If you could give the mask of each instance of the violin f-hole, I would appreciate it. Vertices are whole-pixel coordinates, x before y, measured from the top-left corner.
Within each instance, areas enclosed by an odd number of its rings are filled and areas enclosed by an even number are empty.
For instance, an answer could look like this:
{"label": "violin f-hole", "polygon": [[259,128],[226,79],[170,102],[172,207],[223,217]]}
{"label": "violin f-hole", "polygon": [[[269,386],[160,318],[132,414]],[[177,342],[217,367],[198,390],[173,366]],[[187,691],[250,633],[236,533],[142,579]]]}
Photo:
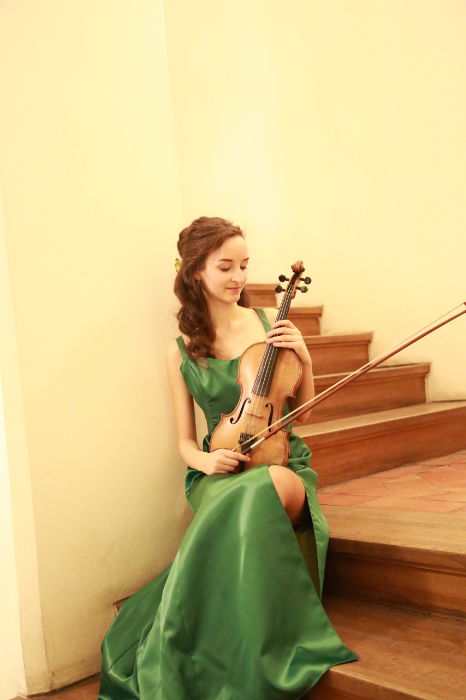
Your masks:
{"label": "violin f-hole", "polygon": [[268,420],[267,423],[267,424],[270,430],[270,425],[272,424],[273,420],[273,404],[269,402],[265,405],[266,408],[270,407]]}
{"label": "violin f-hole", "polygon": [[241,417],[247,403],[251,403],[251,398],[247,397],[240,407],[240,410],[237,418],[235,420],[234,416],[230,417],[230,424],[234,425],[235,424],[239,421]]}

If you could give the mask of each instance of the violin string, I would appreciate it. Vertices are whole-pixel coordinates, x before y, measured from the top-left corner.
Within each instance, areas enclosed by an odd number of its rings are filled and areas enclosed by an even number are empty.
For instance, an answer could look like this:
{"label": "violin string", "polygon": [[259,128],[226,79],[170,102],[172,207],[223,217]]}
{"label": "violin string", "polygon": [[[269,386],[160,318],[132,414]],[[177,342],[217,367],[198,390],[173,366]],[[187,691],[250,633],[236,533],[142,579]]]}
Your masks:
{"label": "violin string", "polygon": [[[270,354],[271,354],[271,358],[269,374],[270,375],[268,379],[270,385],[271,385],[271,381],[274,371],[273,364],[273,359],[276,355],[278,362],[279,352],[281,348],[274,346],[272,341],[270,345],[271,349]],[[286,303],[286,312],[284,318],[288,318],[288,314],[292,299],[291,290],[286,290],[284,300]],[[278,419],[271,424],[266,427],[262,432],[273,427],[276,423],[280,422],[283,418],[283,416],[279,416]],[[285,319],[279,319],[280,321]],[[277,320],[278,320],[278,315],[277,316]]]}
{"label": "violin string", "polygon": [[[390,352],[396,352],[400,346],[425,330],[445,316],[450,314],[460,308],[464,306],[466,302],[463,302],[450,310],[442,314],[437,318],[428,323],[427,325],[398,343]],[[381,353],[375,358],[374,358],[362,366],[353,371],[351,374],[355,374],[359,371],[366,368],[367,366],[381,358],[385,353]],[[280,417],[269,426],[263,429],[252,437],[257,438],[268,429],[275,427],[284,417]],[[288,413],[286,417],[288,417],[296,413],[313,399],[309,400]],[[332,388],[346,380],[351,375],[347,375],[330,387]],[[317,398],[326,392],[329,389],[327,389],[312,397]],[[302,336],[305,337],[314,337],[312,336]]]}
{"label": "violin string", "polygon": [[[259,397],[260,392],[263,387],[263,379],[266,368],[268,365],[268,359],[266,357],[267,349],[266,347],[259,371],[260,375],[259,384],[255,392],[253,384],[252,397],[249,409],[247,411],[248,418],[245,422],[245,433],[248,435],[254,435],[256,428],[254,423],[256,415],[261,415],[260,411],[262,411],[261,400]],[[264,358],[266,358],[266,362],[262,368]]]}
{"label": "violin string", "polygon": [[265,405],[265,398],[260,394],[265,388],[267,380],[267,376],[270,372],[270,368],[272,364],[273,356],[272,352],[268,350],[271,345],[266,345],[265,350],[261,364],[259,382],[251,404],[251,420],[246,421],[247,433],[249,435],[253,435],[255,430],[252,425],[254,418],[253,416],[261,415]]}
{"label": "violin string", "polygon": [[259,371],[260,376],[258,385],[253,393],[253,397],[248,412],[248,418],[245,423],[245,432],[249,435],[254,435],[256,428],[254,424],[255,416],[261,415],[264,407],[264,399],[261,395],[261,391],[265,388],[265,384],[266,380],[265,376],[271,364],[271,360],[269,360],[270,354],[269,354],[266,346],[265,350]]}
{"label": "violin string", "polygon": [[[278,355],[279,348],[270,343],[265,349],[262,363],[263,365],[260,370],[261,374],[256,392],[251,403],[251,420],[246,420],[247,435],[254,435],[255,427],[253,429],[252,421],[254,421],[256,416],[261,416],[265,408],[266,400],[270,398],[263,393],[268,384],[270,388],[273,373],[274,357]],[[291,294],[288,290],[285,294],[285,298],[289,308],[291,301]],[[277,314],[276,322],[278,320],[279,313]]]}

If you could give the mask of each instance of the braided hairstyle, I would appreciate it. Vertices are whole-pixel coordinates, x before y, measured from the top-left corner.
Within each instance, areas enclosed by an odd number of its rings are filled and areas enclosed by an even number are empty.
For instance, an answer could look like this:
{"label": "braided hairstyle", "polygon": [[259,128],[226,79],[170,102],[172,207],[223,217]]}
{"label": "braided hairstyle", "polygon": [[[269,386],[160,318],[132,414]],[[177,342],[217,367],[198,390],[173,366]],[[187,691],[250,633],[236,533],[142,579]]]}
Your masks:
{"label": "braided hairstyle", "polygon": [[[202,287],[202,280],[195,280],[195,273],[204,268],[206,258],[214,251],[221,247],[225,240],[231,237],[239,235],[245,237],[242,229],[224,218],[202,216],[194,221],[180,232],[177,245],[181,258],[181,265],[174,282],[174,292],[182,305],[176,314],[180,331],[190,338],[186,348],[189,356],[196,360],[203,360],[208,357],[213,357],[213,344],[215,340],[215,333],[207,304]],[[249,294],[243,287],[237,305],[249,308]]]}

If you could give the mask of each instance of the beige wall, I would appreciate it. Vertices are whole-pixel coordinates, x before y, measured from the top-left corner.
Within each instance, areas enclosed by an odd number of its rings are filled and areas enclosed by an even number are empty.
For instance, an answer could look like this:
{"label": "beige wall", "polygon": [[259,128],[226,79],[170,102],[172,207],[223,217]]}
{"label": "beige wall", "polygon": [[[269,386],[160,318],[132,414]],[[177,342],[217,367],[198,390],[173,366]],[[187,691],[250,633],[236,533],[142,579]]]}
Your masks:
{"label": "beige wall", "polygon": [[[14,321],[8,271],[6,258],[2,203],[0,191],[0,308],[1,330],[0,338],[1,358],[0,399],[0,621],[0,698],[10,698],[20,688],[25,688],[23,656],[20,629],[21,625],[19,604],[20,594],[15,543],[20,535],[13,528],[11,480],[15,478],[13,470],[14,464],[17,478],[22,478],[23,505],[22,516],[24,523],[30,522],[32,507],[28,478],[27,462],[21,452],[21,446],[25,442],[19,437],[23,425],[21,399],[18,378],[17,347],[14,342]],[[33,573],[28,583],[27,597],[33,604],[37,602],[37,584]],[[7,428],[5,418],[5,405],[7,403],[10,421],[7,445]],[[34,534],[33,529],[29,526],[23,529],[23,534],[27,537]],[[36,657],[40,663],[40,640],[38,640]],[[34,555],[34,543],[29,541],[30,549]],[[8,365],[8,374],[4,371]],[[15,454],[15,447],[20,449]]]}
{"label": "beige wall", "polygon": [[[244,227],[251,248],[251,281],[272,281],[300,257],[313,279],[310,293],[296,298],[296,304],[325,304],[323,331],[375,331],[374,353],[381,352],[464,299],[465,213],[463,199],[466,164],[466,61],[464,4],[447,0],[308,2],[169,0],[156,2],[21,0],[0,7],[0,175],[4,205],[3,283],[9,301],[2,308],[2,376],[4,381],[7,479],[3,478],[2,504],[11,497],[11,531],[0,548],[13,599],[17,596],[26,683],[9,671],[6,698],[18,691],[38,692],[98,671],[101,639],[112,618],[112,602],[135,591],[170,562],[191,516],[183,492],[184,467],[177,454],[162,352],[167,339],[177,332],[171,315],[177,306],[171,291],[177,231],[201,214],[227,216]],[[396,361],[432,360],[431,399],[466,397],[464,317],[414,346]],[[18,637],[18,619],[10,618],[0,648]],[[13,558],[17,568],[17,586],[14,592]]]}
{"label": "beige wall", "polygon": [[[374,331],[373,356],[380,354],[456,305],[465,301],[466,210],[465,202],[466,159],[466,12],[464,3],[453,0],[335,0],[253,1],[218,2],[207,0],[190,3],[167,0],[168,51],[183,199],[190,215],[202,210],[229,214],[247,228],[253,254],[251,268],[255,281],[271,281],[297,258],[303,258],[313,282],[309,293],[296,299],[296,304],[324,303],[323,331]],[[431,399],[466,397],[466,322],[464,316],[400,354],[392,362],[429,360],[434,364],[429,384]]]}
{"label": "beige wall", "polygon": [[[5,375],[5,415],[11,475],[12,525],[15,536],[21,630],[28,693],[37,692],[98,671],[99,643],[113,616],[112,603],[139,587],[169,562],[191,515],[183,491],[184,466],[176,453],[163,354],[174,304],[169,292],[173,281],[174,237],[184,223],[178,192],[162,9],[161,2],[131,2],[45,1],[3,3],[0,12],[0,70],[2,109],[0,136],[1,181],[3,185],[5,232],[4,267],[9,269],[12,313],[2,354],[2,371]],[[6,645],[13,636],[14,627],[2,630]]]}

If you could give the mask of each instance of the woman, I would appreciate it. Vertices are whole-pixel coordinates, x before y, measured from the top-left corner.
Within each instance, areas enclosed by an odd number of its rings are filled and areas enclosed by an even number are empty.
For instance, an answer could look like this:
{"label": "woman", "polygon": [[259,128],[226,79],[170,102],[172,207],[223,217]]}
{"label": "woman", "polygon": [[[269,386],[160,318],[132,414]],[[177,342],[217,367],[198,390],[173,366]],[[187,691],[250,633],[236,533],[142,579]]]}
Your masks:
{"label": "woman", "polygon": [[[329,667],[359,658],[342,643],[321,605],[321,598],[329,530],[316,498],[317,473],[309,467],[311,451],[288,425],[291,456],[287,465],[263,464],[239,471],[240,461],[247,465],[251,457],[225,448],[209,451],[211,433],[223,414],[234,410],[241,390],[235,381],[242,352],[252,343],[261,342],[294,349],[301,361],[304,375],[294,402],[288,400],[284,412],[314,396],[312,362],[300,332],[290,320],[274,323],[275,309],[249,309],[245,288],[249,256],[243,232],[229,221],[216,217],[199,217],[179,234],[178,249],[182,259],[174,290],[182,305],[177,314],[181,335],[169,343],[166,354],[168,376],[172,392],[180,455],[188,465],[185,480],[185,494],[195,515],[171,564],[124,603],[102,642],[101,684],[98,700],[185,700],[274,700],[280,698],[302,698]],[[208,428],[201,450],[196,440],[193,398],[205,412]]]}

